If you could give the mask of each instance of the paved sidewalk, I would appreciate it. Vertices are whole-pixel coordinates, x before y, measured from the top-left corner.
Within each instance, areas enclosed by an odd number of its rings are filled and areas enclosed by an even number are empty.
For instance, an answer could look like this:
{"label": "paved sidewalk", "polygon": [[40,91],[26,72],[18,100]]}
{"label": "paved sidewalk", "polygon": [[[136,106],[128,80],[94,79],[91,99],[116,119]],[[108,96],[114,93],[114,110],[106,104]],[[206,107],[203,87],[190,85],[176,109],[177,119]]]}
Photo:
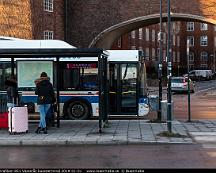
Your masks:
{"label": "paved sidewalk", "polygon": [[164,143],[177,144],[191,144],[195,142],[194,140],[195,138],[194,134],[199,133],[209,133],[216,132],[216,121],[194,121],[190,123],[181,121],[173,121],[172,126],[172,132],[181,134],[185,136],[179,137],[162,137],[157,135],[161,132],[167,131],[167,123],[150,123],[146,120],[109,120],[110,126],[109,128],[104,128],[103,133],[99,134],[98,129],[98,120],[85,120],[79,121],[61,120],[60,128],[54,127],[50,127],[48,130],[48,134],[37,134],[34,132],[37,127],[37,123],[29,123],[29,133],[23,134],[10,135],[6,129],[0,129],[0,145],[65,145],[88,144],[147,144],[151,143],[160,144]]}

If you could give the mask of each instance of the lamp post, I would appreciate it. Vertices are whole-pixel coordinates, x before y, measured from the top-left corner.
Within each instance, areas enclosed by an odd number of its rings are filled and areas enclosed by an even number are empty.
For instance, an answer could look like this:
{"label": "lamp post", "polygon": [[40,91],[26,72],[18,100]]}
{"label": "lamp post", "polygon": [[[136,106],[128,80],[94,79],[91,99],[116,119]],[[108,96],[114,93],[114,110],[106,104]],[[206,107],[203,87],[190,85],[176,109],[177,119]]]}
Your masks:
{"label": "lamp post", "polygon": [[158,36],[160,51],[159,60],[158,71],[159,87],[159,105],[158,116],[158,120],[161,121],[161,109],[162,93],[162,47],[163,49],[162,45],[163,47],[162,43],[163,39],[162,41],[162,0],[160,0],[160,30]]}
{"label": "lamp post", "polygon": [[168,39],[167,48],[167,77],[168,81],[167,94],[167,127],[169,132],[171,133],[172,131],[172,125],[171,121],[172,117],[172,109],[171,111],[172,107],[171,102],[172,102],[171,93],[171,83],[172,71],[171,54],[171,37],[170,39],[171,33],[171,24],[170,7],[170,0],[167,0],[167,6],[168,10],[167,8],[168,18],[168,32],[167,41]]}
{"label": "lamp post", "polygon": [[191,122],[191,116],[190,101],[190,83],[189,76],[190,78],[189,73],[189,61],[190,49],[189,45],[190,47],[190,41],[191,40],[187,39],[187,68],[188,82],[187,80],[188,88],[188,122]]}

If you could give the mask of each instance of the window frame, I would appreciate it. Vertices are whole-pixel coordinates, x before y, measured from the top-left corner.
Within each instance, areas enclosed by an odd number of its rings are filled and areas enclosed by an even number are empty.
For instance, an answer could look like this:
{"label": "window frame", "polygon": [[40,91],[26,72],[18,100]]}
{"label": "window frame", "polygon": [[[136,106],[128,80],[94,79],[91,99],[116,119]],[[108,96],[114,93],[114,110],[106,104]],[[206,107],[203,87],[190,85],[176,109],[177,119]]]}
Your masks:
{"label": "window frame", "polygon": [[207,31],[208,29],[208,24],[204,23],[200,23],[200,30],[203,31]]}
{"label": "window frame", "polygon": [[200,36],[200,46],[208,46],[208,36],[206,35],[202,35],[204,36]]}
{"label": "window frame", "polygon": [[186,30],[189,31],[194,31],[194,22],[187,22],[186,26]]}
{"label": "window frame", "polygon": [[54,6],[54,1],[52,0],[44,0],[44,11],[49,12],[53,12]]}
{"label": "window frame", "polygon": [[187,36],[187,40],[189,40],[189,46],[194,46],[194,36]]}
{"label": "window frame", "polygon": [[53,40],[54,38],[54,31],[46,30],[44,32],[44,40]]}
{"label": "window frame", "polygon": [[208,52],[204,51],[203,50],[200,54],[200,58],[201,62],[208,62]]}

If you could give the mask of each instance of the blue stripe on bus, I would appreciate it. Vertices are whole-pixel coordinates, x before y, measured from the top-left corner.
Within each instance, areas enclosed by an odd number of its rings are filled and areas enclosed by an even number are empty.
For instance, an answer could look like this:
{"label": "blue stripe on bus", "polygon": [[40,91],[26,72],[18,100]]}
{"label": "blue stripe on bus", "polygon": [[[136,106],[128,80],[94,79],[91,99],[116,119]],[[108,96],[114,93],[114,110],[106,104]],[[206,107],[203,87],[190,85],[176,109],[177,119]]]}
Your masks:
{"label": "blue stripe on bus", "polygon": [[[91,103],[98,103],[99,101],[99,96],[60,96],[60,103],[63,103],[70,99],[75,98],[79,98],[84,99],[90,102]],[[36,103],[37,103],[37,96],[22,96],[22,102],[27,103],[31,102]]]}

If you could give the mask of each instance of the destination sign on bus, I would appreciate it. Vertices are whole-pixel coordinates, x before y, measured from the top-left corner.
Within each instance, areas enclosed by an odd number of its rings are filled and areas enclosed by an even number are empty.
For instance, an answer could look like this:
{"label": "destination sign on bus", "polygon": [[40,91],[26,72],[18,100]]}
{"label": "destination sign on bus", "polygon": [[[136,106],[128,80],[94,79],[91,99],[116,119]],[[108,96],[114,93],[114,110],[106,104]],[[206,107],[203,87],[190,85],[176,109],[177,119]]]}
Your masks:
{"label": "destination sign on bus", "polygon": [[67,63],[66,66],[67,69],[80,68],[86,68],[84,69],[91,68],[97,68],[97,64],[95,63],[89,63],[91,64],[83,63]]}

